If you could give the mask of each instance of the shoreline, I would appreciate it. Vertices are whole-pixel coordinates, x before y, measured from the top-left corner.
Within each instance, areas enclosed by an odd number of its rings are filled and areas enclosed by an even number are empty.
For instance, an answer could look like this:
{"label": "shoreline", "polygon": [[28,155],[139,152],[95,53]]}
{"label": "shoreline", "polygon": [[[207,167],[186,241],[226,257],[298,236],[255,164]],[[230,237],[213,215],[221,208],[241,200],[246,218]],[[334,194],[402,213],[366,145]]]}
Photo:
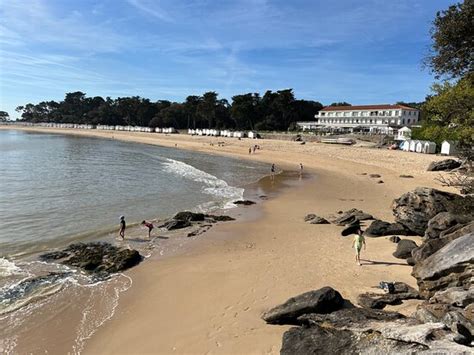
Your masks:
{"label": "shoreline", "polygon": [[[134,281],[134,286],[123,294],[114,317],[101,327],[87,342],[84,353],[169,352],[184,353],[278,353],[282,334],[287,327],[269,326],[260,319],[261,313],[295,294],[329,285],[341,291],[344,297],[354,302],[359,293],[372,289],[381,280],[394,280],[414,284],[408,267],[391,255],[395,247],[384,238],[369,239],[365,258],[372,261],[361,267],[355,266],[349,240],[339,237],[340,228],[333,225],[309,225],[302,221],[305,214],[315,213],[324,217],[340,210],[359,208],[383,220],[392,220],[389,207],[392,199],[420,185],[442,188],[433,180],[436,176],[424,172],[427,166],[419,166],[440,157],[415,155],[356,147],[331,147],[318,144],[300,145],[296,142],[257,140],[264,150],[249,158],[290,168],[302,162],[307,172],[317,175],[317,179],[310,179],[299,187],[286,189],[273,199],[261,204],[262,214],[259,218],[230,224],[219,224],[201,236],[203,242],[190,252],[163,260],[155,260],[152,256],[148,262],[127,272]],[[248,159],[248,144],[255,142],[251,140],[240,141],[225,139],[227,145],[218,150],[210,145],[211,137],[164,136],[134,133],[116,135],[118,132],[92,132],[95,137],[119,139],[166,146],[187,149]],[[30,129],[25,130],[72,134],[79,134],[71,130]],[[378,184],[363,173],[380,173],[384,184]],[[395,309],[402,312],[412,310],[415,302],[406,302]],[[369,165],[362,154],[370,151],[373,163]],[[415,174],[413,179],[401,179],[398,175],[407,173]],[[89,135],[84,131],[78,135]]]}

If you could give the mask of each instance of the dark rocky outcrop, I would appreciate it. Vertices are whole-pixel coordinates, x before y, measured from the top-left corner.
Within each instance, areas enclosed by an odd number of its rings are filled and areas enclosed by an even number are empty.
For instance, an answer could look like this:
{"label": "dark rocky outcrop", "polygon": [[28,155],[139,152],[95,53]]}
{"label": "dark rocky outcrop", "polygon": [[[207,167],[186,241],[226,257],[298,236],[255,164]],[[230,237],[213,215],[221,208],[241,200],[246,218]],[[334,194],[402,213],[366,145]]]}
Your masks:
{"label": "dark rocky outcrop", "polygon": [[212,220],[214,222],[221,222],[234,221],[235,219],[235,218],[225,215],[206,215],[206,218],[208,218]]}
{"label": "dark rocky outcrop", "polygon": [[202,213],[196,213],[188,211],[182,211],[184,212],[179,212],[172,218],[175,220],[181,220],[191,222],[200,221],[204,221],[205,217],[206,216]]}
{"label": "dark rocky outcrop", "polygon": [[464,196],[429,188],[421,187],[404,194],[393,202],[392,207],[393,212],[396,221],[404,226],[409,230],[418,235],[423,236],[428,226],[428,222],[440,212],[450,212],[455,215],[462,216],[468,216],[473,214],[474,208],[474,196]]}
{"label": "dark rocky outcrop", "polygon": [[411,240],[407,239],[405,239],[400,241],[397,245],[396,251],[393,254],[394,257],[401,259],[407,259],[412,256],[411,255],[412,250],[416,248],[417,247],[416,243]]}
{"label": "dark rocky outcrop", "polygon": [[345,226],[349,224],[351,224],[358,221],[369,220],[373,219],[373,216],[360,210],[354,208],[350,210],[340,213],[334,220],[330,221],[340,226]]}
{"label": "dark rocky outcrop", "polygon": [[369,174],[369,177],[372,178],[381,178],[381,175],[379,174]]}
{"label": "dark rocky outcrop", "polygon": [[282,345],[281,354],[388,354],[395,354],[416,353],[426,351],[433,353],[462,353],[467,348],[447,340],[450,334],[449,330],[445,330],[445,325],[441,323],[418,324],[412,319],[406,318],[398,313],[356,308],[352,309],[345,309],[326,315],[317,315],[311,314],[299,318],[304,326],[291,328],[284,333]]}
{"label": "dark rocky outcrop", "polygon": [[402,178],[415,178],[411,175],[405,175],[403,174],[398,177]]}
{"label": "dark rocky outcrop", "polygon": [[357,303],[361,306],[365,308],[376,309],[383,309],[387,305],[396,305],[401,304],[401,300],[414,299],[419,299],[420,297],[419,293],[415,289],[404,283],[400,282],[394,282],[395,290],[393,293],[368,293],[360,294],[357,299]]}
{"label": "dark rocky outcrop", "polygon": [[397,234],[404,235],[413,235],[413,233],[400,223],[391,223],[379,220],[374,220],[371,224],[365,231],[364,234],[370,237],[375,237],[391,235]]}
{"label": "dark rocky outcrop", "polygon": [[250,200],[240,200],[232,202],[237,205],[242,205],[246,206],[255,204],[255,202]]}
{"label": "dark rocky outcrop", "polygon": [[267,323],[274,324],[298,324],[297,318],[304,314],[311,313],[329,313],[343,307],[344,300],[343,299],[339,292],[330,287],[324,287],[317,290],[307,292],[292,298],[291,298],[284,303],[264,313],[262,317]]}
{"label": "dark rocky outcrop", "polygon": [[474,262],[473,243],[474,233],[469,233],[452,241],[424,260],[414,266],[412,274],[417,280],[421,295],[426,298],[432,297],[437,291],[444,290],[450,287],[468,287],[471,285],[474,272]]}
{"label": "dark rocky outcrop", "polygon": [[189,227],[193,224],[190,221],[186,220],[175,219],[171,219],[160,225],[159,228],[164,228],[168,230],[173,230],[185,228]]}
{"label": "dark rocky outcrop", "polygon": [[98,242],[92,242],[90,243],[76,243],[70,245],[62,251],[46,253],[41,255],[40,259],[44,261],[58,261],[63,264],[79,268],[90,273],[99,274],[103,276],[123,271],[136,265],[141,262],[143,258],[138,251],[131,249],[119,248],[108,243]]}
{"label": "dark rocky outcrop", "polygon": [[451,159],[447,159],[445,160],[439,161],[430,163],[430,164],[427,169],[427,171],[450,171],[454,169],[459,168],[462,164],[462,162],[457,160]]}
{"label": "dark rocky outcrop", "polygon": [[397,236],[392,236],[389,238],[389,242],[390,241],[393,243],[399,243],[401,240],[401,238]]}

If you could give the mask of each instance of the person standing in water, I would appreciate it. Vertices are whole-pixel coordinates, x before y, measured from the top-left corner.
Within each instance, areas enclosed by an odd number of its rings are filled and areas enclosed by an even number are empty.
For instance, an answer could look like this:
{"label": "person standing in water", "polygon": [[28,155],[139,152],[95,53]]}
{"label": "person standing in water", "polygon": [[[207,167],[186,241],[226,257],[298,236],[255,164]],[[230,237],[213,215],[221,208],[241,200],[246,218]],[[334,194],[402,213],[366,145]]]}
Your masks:
{"label": "person standing in water", "polygon": [[300,163],[300,175],[304,174],[303,173],[303,165],[304,164]]}
{"label": "person standing in water", "polygon": [[124,241],[125,234],[126,224],[124,216],[120,216],[120,224],[119,235]]}
{"label": "person standing in water", "polygon": [[140,223],[144,226],[148,228],[148,239],[152,238],[151,237],[151,233],[154,227],[155,226],[151,223],[144,220]]}
{"label": "person standing in water", "polygon": [[352,247],[353,249],[354,247],[356,255],[355,259],[357,263],[360,267],[361,263],[360,262],[360,253],[362,248],[362,244],[364,246],[364,250],[366,250],[366,244],[364,236],[362,235],[363,233],[360,227],[355,231],[355,234]]}
{"label": "person standing in water", "polygon": [[272,164],[271,169],[271,179],[274,180],[275,170],[275,164]]}

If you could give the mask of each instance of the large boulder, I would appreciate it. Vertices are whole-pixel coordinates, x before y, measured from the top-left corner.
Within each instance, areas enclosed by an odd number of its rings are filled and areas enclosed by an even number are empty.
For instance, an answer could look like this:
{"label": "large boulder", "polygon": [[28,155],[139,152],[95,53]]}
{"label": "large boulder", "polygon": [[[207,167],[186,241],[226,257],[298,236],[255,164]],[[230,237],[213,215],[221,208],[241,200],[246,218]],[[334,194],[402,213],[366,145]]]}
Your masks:
{"label": "large boulder", "polygon": [[353,208],[340,214],[337,218],[335,218],[332,222],[340,226],[345,226],[353,223],[359,221],[365,220],[369,220],[373,219],[373,216],[369,214],[364,212],[364,211]]}
{"label": "large boulder", "polygon": [[159,228],[164,228],[168,230],[173,230],[186,228],[191,226],[192,224],[191,222],[187,220],[175,219],[171,219],[167,221],[159,226]]}
{"label": "large boulder", "polygon": [[305,222],[309,222],[311,224],[327,224],[331,223],[324,218],[313,214],[309,214],[305,216],[304,219]]}
{"label": "large boulder", "polygon": [[430,220],[440,212],[450,212],[456,215],[472,216],[474,209],[474,197],[470,196],[464,197],[460,195],[446,192],[430,188],[420,187],[412,191],[404,194],[399,198],[394,200],[392,207],[393,213],[397,222],[403,225],[409,230],[418,235],[423,236]]}
{"label": "large boulder", "polygon": [[407,239],[404,239],[397,243],[396,251],[393,254],[394,257],[401,259],[407,259],[411,257],[411,253],[413,249],[417,248],[417,246],[415,242],[411,240]]}
{"label": "large boulder", "polygon": [[343,307],[344,301],[339,292],[330,287],[323,287],[323,288],[305,293],[289,299],[284,303],[264,313],[262,317],[267,323],[274,324],[298,324],[297,318],[303,314],[312,313],[329,313]]}
{"label": "large boulder", "polygon": [[448,212],[440,212],[429,220],[424,236],[431,239],[440,237],[441,232],[449,230],[453,232],[452,228],[458,226],[456,227],[460,228],[468,222],[469,222],[470,218],[466,216],[455,215],[455,214]]}
{"label": "large boulder", "polygon": [[375,237],[393,235],[397,234],[402,235],[413,235],[414,233],[410,231],[401,224],[399,223],[391,223],[379,220],[374,220],[371,224],[365,231],[364,234],[370,237]]}
{"label": "large boulder", "polygon": [[469,233],[452,241],[424,260],[414,266],[412,274],[417,280],[421,295],[426,298],[432,297],[437,291],[444,290],[450,287],[456,287],[458,286],[468,288],[474,282],[474,254],[473,250],[474,240],[474,233]]}
{"label": "large boulder", "polygon": [[109,274],[123,271],[136,265],[141,262],[143,258],[137,250],[116,247],[108,243],[98,242],[93,242],[89,243],[75,243],[70,245],[62,251],[41,254],[40,259],[44,261],[58,261],[63,264],[79,268],[87,272],[103,276],[108,276]]}
{"label": "large boulder", "polygon": [[180,220],[192,222],[197,221],[204,221],[205,217],[206,216],[202,213],[196,213],[188,211],[182,211],[184,212],[179,212],[172,218],[175,220]]}
{"label": "large boulder", "polygon": [[462,162],[457,160],[451,159],[445,159],[445,160],[433,162],[429,164],[427,171],[449,171],[457,168],[461,166]]}

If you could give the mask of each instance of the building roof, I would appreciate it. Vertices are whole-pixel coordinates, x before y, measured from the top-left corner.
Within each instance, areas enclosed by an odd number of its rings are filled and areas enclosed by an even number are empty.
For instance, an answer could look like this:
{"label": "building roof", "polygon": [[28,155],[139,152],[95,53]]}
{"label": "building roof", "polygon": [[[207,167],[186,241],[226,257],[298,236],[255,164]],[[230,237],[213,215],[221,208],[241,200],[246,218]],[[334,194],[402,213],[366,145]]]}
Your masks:
{"label": "building roof", "polygon": [[342,111],[365,110],[392,110],[396,109],[409,110],[418,111],[417,109],[402,105],[394,104],[396,105],[385,104],[381,104],[379,105],[371,105],[349,106],[328,106],[324,107],[321,111]]}

